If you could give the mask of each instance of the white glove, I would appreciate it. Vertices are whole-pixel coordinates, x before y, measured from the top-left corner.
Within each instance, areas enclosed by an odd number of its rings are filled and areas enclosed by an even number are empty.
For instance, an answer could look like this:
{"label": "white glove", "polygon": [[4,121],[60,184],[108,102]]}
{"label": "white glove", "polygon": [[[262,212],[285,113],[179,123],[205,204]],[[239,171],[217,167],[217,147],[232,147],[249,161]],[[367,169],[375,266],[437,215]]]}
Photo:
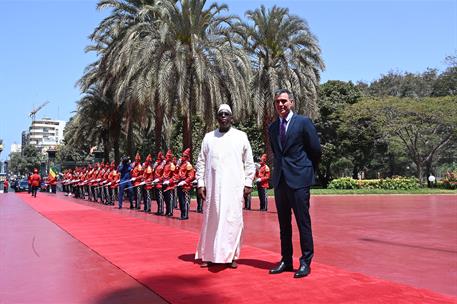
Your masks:
{"label": "white glove", "polygon": [[156,183],[160,180],[157,178],[153,180],[153,183]]}
{"label": "white glove", "polygon": [[147,183],[144,181],[139,184],[141,185],[145,185]]}
{"label": "white glove", "polygon": [[187,184],[186,181],[182,181],[178,183],[178,186],[182,186],[186,184]]}
{"label": "white glove", "polygon": [[257,183],[261,182],[261,178],[257,178],[256,181]]}
{"label": "white glove", "polygon": [[99,182],[102,180],[100,179],[95,180],[98,182]]}
{"label": "white glove", "polygon": [[135,181],[136,179],[136,177],[132,177],[130,181]]}
{"label": "white glove", "polygon": [[110,182],[106,185],[109,186],[111,185],[111,182]]}
{"label": "white glove", "polygon": [[169,180],[167,180],[163,182],[163,185],[168,185],[170,183]]}

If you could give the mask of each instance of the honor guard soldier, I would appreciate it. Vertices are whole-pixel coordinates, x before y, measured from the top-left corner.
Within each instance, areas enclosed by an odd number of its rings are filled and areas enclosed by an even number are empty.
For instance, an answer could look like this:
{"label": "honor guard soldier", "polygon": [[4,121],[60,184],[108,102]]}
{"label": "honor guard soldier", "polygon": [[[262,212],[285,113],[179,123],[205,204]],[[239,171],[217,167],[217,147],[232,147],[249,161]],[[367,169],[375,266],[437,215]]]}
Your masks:
{"label": "honor guard soldier", "polygon": [[107,205],[109,204],[109,187],[108,185],[109,181],[108,177],[109,177],[111,171],[111,167],[108,161],[105,164],[105,171],[103,176],[102,189],[103,203]]}
{"label": "honor guard soldier", "polygon": [[38,170],[36,167],[33,171],[33,173],[30,178],[31,182],[32,190],[31,195],[36,198],[37,192],[40,186],[41,178],[39,174],[38,175]]}
{"label": "honor guard soldier", "polygon": [[267,211],[268,206],[268,202],[267,189],[269,188],[270,170],[270,169],[266,163],[267,161],[267,155],[263,154],[260,159],[260,166],[259,168],[256,172],[256,181],[257,187],[260,203],[260,210],[263,211]]}
{"label": "honor guard soldier", "polygon": [[73,191],[75,199],[80,197],[80,185],[79,187],[81,173],[81,169],[78,167],[76,167],[73,176]]}
{"label": "honor guard soldier", "polygon": [[65,177],[66,181],[67,189],[67,196],[71,196],[72,194],[72,187],[73,173],[71,169],[68,169]]}
{"label": "honor guard soldier", "polygon": [[104,179],[103,179],[105,171],[105,166],[103,162],[102,161],[99,165],[99,171],[98,171],[94,188],[96,189],[97,197],[96,202],[103,203],[104,198],[103,195],[103,185]]}
{"label": "honor guard soldier", "polygon": [[166,216],[173,216],[173,207],[172,203],[173,197],[173,190],[174,188],[173,177],[175,169],[175,165],[173,162],[173,155],[171,151],[172,150],[168,150],[166,156],[166,161],[163,172],[162,179],[164,197],[166,209]]}
{"label": "honor guard soldier", "polygon": [[90,196],[89,196],[91,201],[95,201],[96,203],[97,197],[96,199],[95,188],[96,178],[98,174],[98,163],[95,163],[94,167],[91,172],[89,183],[89,190]]}
{"label": "honor guard soldier", "polygon": [[5,179],[3,184],[4,192],[4,193],[8,193],[9,185],[8,179]]}
{"label": "honor guard soldier", "polygon": [[[173,209],[177,209],[179,207],[178,204],[177,186],[175,182],[174,184],[174,187],[172,191],[172,203]],[[176,173],[177,168],[179,167],[181,162],[181,158],[177,161],[176,157],[173,157],[173,164],[175,164],[175,171]],[[175,173],[173,175],[174,176]]]}
{"label": "honor guard soldier", "polygon": [[[197,204],[197,208],[196,212],[199,213],[203,213],[203,200],[197,193],[196,197]],[[197,180],[194,180],[192,184],[193,188],[197,189],[197,184],[198,186]],[[197,192],[197,190],[195,191]]]}
{"label": "honor guard soldier", "polygon": [[79,181],[77,185],[79,190],[78,189],[80,199],[85,199],[85,188],[84,188],[86,177],[87,172],[87,168],[86,167],[82,167],[80,170],[79,176],[78,179]]}
{"label": "honor guard soldier", "polygon": [[151,203],[153,187],[153,184],[152,184],[154,176],[154,171],[152,165],[152,156],[149,154],[146,158],[146,160],[143,165],[144,170],[143,173],[142,191],[144,207],[144,212],[151,212]]}
{"label": "honor guard soldier", "polygon": [[55,194],[56,194],[57,178],[57,177],[54,172],[53,174],[50,169],[49,175],[48,173],[48,178],[47,182],[51,189],[51,192]]}
{"label": "honor guard soldier", "polygon": [[132,173],[132,179],[131,179],[133,186],[134,199],[135,203],[135,207],[136,209],[140,209],[141,199],[141,184],[143,180],[143,167],[141,163],[141,158],[139,153],[137,153],[135,157],[135,161],[132,166],[133,169],[131,175]]}
{"label": "honor guard soldier", "polygon": [[107,184],[109,188],[109,197],[108,204],[110,205],[114,205],[114,202],[117,197],[118,191],[117,192],[118,186],[118,184],[120,176],[116,169],[114,160],[113,162],[112,160],[110,167],[111,168],[110,172],[108,176],[108,184]]}
{"label": "honor guard soldier", "polygon": [[162,152],[158,152],[157,158],[155,163],[153,167],[154,171],[154,177],[153,184],[155,188],[155,195],[158,206],[157,210],[156,215],[164,215],[164,200],[162,188],[162,177],[165,164],[165,160],[163,156]]}
{"label": "honor guard soldier", "polygon": [[86,173],[84,184],[85,192],[87,192],[89,202],[91,199],[91,195],[90,182],[92,178],[92,176],[94,169],[93,169],[91,164],[89,164],[88,167],[88,169]]}
{"label": "honor guard soldier", "polygon": [[188,215],[190,203],[190,192],[193,187],[192,181],[193,182],[195,178],[195,170],[190,162],[190,150],[188,147],[183,153],[180,164],[176,171],[174,175],[174,181],[177,185],[177,191],[179,202],[179,206],[181,213],[180,220],[188,220]]}

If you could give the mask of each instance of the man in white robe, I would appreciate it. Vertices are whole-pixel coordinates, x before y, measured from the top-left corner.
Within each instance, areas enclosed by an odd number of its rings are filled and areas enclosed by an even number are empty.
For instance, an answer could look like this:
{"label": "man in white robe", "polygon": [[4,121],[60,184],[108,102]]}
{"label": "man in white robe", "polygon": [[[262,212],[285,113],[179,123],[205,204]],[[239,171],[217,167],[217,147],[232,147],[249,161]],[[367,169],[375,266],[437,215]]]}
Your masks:
{"label": "man in white robe", "polygon": [[204,201],[204,211],[202,228],[195,259],[202,259],[201,267],[207,267],[212,263],[229,263],[232,268],[238,267],[235,260],[239,258],[243,225],[243,197],[252,191],[252,184],[255,174],[255,167],[252,154],[252,150],[246,133],[231,127],[232,121],[232,112],[228,104],[222,104],[219,108],[217,115],[219,128],[206,134],[202,142],[201,151],[198,158],[196,174],[198,193]]}

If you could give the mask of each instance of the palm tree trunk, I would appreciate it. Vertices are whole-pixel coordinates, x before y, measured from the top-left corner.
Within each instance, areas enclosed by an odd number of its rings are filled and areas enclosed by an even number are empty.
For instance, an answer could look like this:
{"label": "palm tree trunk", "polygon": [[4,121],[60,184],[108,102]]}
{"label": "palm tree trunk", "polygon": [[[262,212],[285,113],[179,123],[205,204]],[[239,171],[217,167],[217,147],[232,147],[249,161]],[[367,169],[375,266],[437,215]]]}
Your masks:
{"label": "palm tree trunk", "polygon": [[154,154],[157,155],[159,151],[163,150],[162,149],[162,131],[164,116],[163,110],[161,110],[158,108],[156,108],[155,116],[154,135],[155,144],[154,147],[155,147]]}
{"label": "palm tree trunk", "polygon": [[133,123],[134,125],[133,119],[129,119],[127,133],[127,155],[129,155],[133,160],[134,156],[134,152],[136,152],[132,150],[134,150],[133,137]]}
{"label": "palm tree trunk", "polygon": [[102,135],[103,143],[103,157],[105,162],[108,162],[109,160],[110,147],[109,134],[109,130],[105,130]]}
{"label": "palm tree trunk", "polygon": [[188,108],[184,111],[183,122],[183,144],[182,146],[183,150],[189,148],[193,152],[192,141],[192,128],[191,124],[192,120],[192,112],[195,107],[192,101],[194,97],[194,79],[192,75],[192,69],[193,63],[191,58],[188,63],[188,74],[187,74],[189,78],[187,82],[188,82],[189,86],[188,91],[189,93],[187,103]]}
{"label": "palm tree trunk", "polygon": [[189,112],[186,112],[183,117],[183,150],[187,148],[190,148],[192,151],[192,135],[191,118],[191,114],[189,109]]}

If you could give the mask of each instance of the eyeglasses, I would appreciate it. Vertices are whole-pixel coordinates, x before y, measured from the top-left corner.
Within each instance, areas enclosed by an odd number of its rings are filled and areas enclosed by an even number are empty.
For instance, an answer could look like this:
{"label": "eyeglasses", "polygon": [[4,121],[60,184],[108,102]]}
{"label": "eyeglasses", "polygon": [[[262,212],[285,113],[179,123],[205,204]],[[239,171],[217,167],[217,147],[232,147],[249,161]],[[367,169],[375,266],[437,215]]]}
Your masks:
{"label": "eyeglasses", "polygon": [[231,115],[230,113],[225,111],[220,111],[222,112],[218,112],[217,115],[219,117],[227,116],[231,116]]}

